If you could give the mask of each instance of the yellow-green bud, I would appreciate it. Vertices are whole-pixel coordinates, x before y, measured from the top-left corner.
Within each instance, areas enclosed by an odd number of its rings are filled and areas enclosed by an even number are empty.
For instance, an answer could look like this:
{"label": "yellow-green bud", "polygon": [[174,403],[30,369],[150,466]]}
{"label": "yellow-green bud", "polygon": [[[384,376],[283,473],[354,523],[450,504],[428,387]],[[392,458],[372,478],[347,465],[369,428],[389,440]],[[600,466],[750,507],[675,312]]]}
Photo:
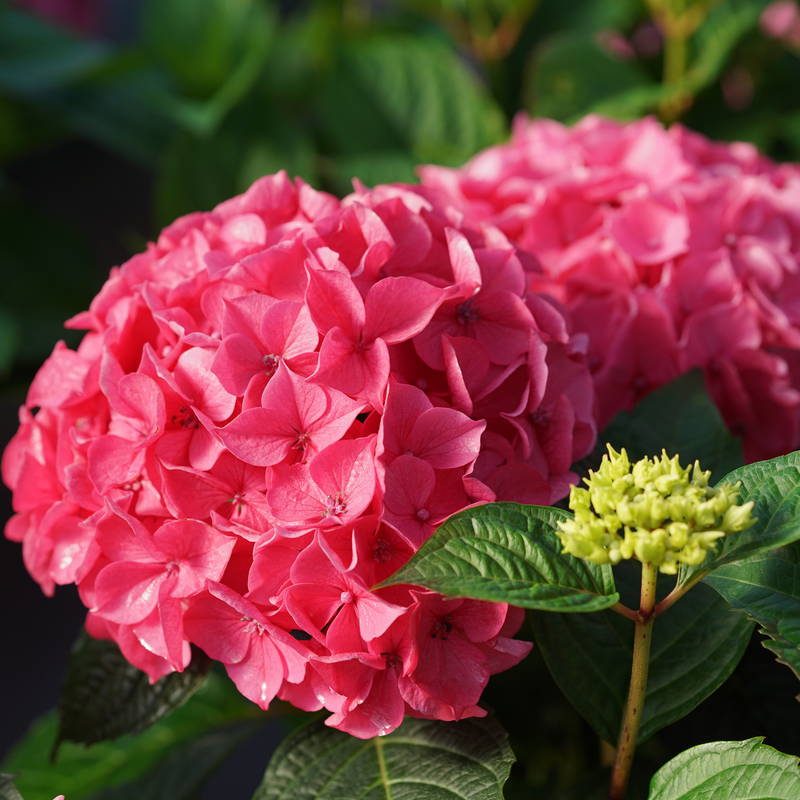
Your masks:
{"label": "yellow-green bud", "polygon": [[631,465],[624,449],[618,453],[608,444],[608,455],[604,456],[599,469],[584,480],[588,488],[572,487],[569,502],[575,519],[559,523],[557,532],[565,552],[598,564],[614,564],[633,557],[658,566],[661,573],[676,574],[679,564],[696,565],[702,563],[708,550],[715,549],[717,540],[733,532],[746,529],[755,523],[751,516],[753,501],[737,506],[739,485],[723,484],[716,488],[708,486],[710,472],[701,470],[698,462],[684,469],[680,466],[678,455],[669,460],[664,450],[660,457],[646,458]]}

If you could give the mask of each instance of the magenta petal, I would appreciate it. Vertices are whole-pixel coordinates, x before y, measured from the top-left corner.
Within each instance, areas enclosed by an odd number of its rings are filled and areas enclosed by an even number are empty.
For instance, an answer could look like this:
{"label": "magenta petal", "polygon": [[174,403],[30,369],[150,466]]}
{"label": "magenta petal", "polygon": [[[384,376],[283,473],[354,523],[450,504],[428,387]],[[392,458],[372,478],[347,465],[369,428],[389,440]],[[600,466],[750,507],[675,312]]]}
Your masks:
{"label": "magenta petal", "polygon": [[365,301],[366,321],[364,327],[364,341],[371,341],[380,337],[388,344],[394,344],[412,338],[428,324],[436,310],[447,296],[446,292],[424,281],[409,277],[384,278],[370,288]]}
{"label": "magenta petal", "polygon": [[217,350],[210,368],[218,379],[222,387],[231,394],[237,396],[243,396],[251,380],[255,375],[267,371],[263,356],[252,340],[241,334],[236,333],[229,336],[224,339]]}
{"label": "magenta petal", "polygon": [[486,426],[486,421],[475,422],[454,409],[442,408],[432,408],[419,417],[406,443],[407,453],[427,461],[436,469],[448,469],[466,465],[475,459],[479,452],[481,435]]}
{"label": "magenta petal", "polygon": [[319,335],[307,307],[300,302],[282,301],[273,306],[262,318],[260,332],[266,353],[279,354],[289,359],[315,351],[319,340]]}
{"label": "magenta petal", "polygon": [[167,578],[167,572],[163,563],[120,562],[110,564],[101,570],[96,579],[95,588],[97,595],[97,611],[103,617],[113,622],[132,624],[142,621],[157,605],[159,584]]}
{"label": "magenta petal", "polygon": [[339,328],[334,328],[325,336],[319,355],[319,366],[313,377],[313,381],[318,384],[328,386],[353,397],[361,397],[365,399],[378,398],[382,396],[388,380],[390,364],[387,346],[380,338],[365,346],[351,339],[347,333]]}
{"label": "magenta petal", "polygon": [[337,326],[347,332],[351,338],[357,339],[364,327],[365,318],[364,303],[350,276],[338,272],[312,269],[309,273],[309,283],[306,295],[306,302],[313,321],[321,333],[325,333]]}

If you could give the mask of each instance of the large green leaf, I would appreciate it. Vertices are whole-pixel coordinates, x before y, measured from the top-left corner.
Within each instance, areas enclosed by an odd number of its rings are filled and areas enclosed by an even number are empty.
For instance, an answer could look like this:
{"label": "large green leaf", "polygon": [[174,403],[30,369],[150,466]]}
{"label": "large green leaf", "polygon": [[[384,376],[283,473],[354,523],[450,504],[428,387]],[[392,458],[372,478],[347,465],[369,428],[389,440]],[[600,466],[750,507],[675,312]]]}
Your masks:
{"label": "large green leaf", "polygon": [[570,122],[582,117],[601,101],[609,101],[617,94],[653,84],[648,75],[633,62],[615,60],[600,48],[593,34],[573,31],[559,33],[547,39],[537,48],[529,65],[525,97],[526,107],[535,115]]}
{"label": "large green leaf", "polygon": [[758,737],[740,742],[714,742],[691,748],[671,760],[654,775],[650,787],[649,800],[796,800],[800,795],[800,771],[797,757],[784,754],[762,744],[763,738]]}
{"label": "large green leaf", "polygon": [[225,677],[213,673],[185,705],[137,736],[124,736],[113,742],[102,742],[89,747],[69,742],[62,743],[53,762],[49,758],[56,742],[58,721],[54,710],[35,722],[24,739],[10,752],[0,767],[0,771],[20,774],[15,783],[26,800],[50,800],[61,792],[72,800],[81,800],[102,789],[130,782],[149,772],[175,749],[218,727],[264,716],[256,706],[243,698],[234,685]]}
{"label": "large green leaf", "polygon": [[419,162],[459,164],[479,150],[500,140],[506,133],[502,113],[468,68],[446,44],[432,37],[403,35],[385,35],[345,43],[331,80],[319,85],[323,133],[336,153],[347,157],[389,151],[408,152]]}
{"label": "large green leaf", "polygon": [[325,726],[322,721],[315,721],[292,734],[273,755],[261,785],[252,800],[423,800],[502,800],[502,787],[508,776],[514,757],[507,743],[507,735],[492,717],[456,722],[444,722],[406,718],[401,727],[385,737],[362,740]]}
{"label": "large green leaf", "polygon": [[789,545],[759,554],[743,561],[721,567],[703,579],[720,593],[733,608],[742,611],[761,626],[761,631],[772,639],[763,644],[776,654],[778,661],[790,667],[800,679],[800,541]]}
{"label": "large green leaf", "polygon": [[73,648],[64,685],[59,700],[59,739],[89,744],[141,732],[185,702],[200,686],[206,678],[211,667],[211,661],[200,650],[195,650],[193,660],[184,671],[170,673],[151,685],[146,674],[129,663],[114,642],[94,639],[82,632]]}
{"label": "large green leaf", "polygon": [[[656,619],[653,628],[649,675],[639,741],[644,741],[658,730],[686,715],[728,678],[744,652],[752,631],[752,624],[742,615],[730,613],[729,606],[717,594],[700,584]],[[589,614],[556,614],[536,612],[532,616],[535,640],[560,688],[599,735],[612,744],[616,742],[627,697],[633,650],[633,623],[610,610]],[[638,596],[640,575],[636,565],[626,562],[615,570],[619,591],[630,606]],[[668,590],[670,581],[661,579],[659,589],[660,597]]]}
{"label": "large green leaf", "polygon": [[122,786],[107,788],[91,796],[91,800],[187,800],[195,800],[203,787],[225,761],[243,744],[261,728],[263,720],[211,732],[198,738],[175,750],[151,772],[139,780]]}
{"label": "large green leaf", "polygon": [[670,457],[678,454],[684,467],[698,459],[703,470],[711,470],[713,477],[720,478],[743,464],[740,442],[728,432],[718,411],[706,392],[702,373],[698,370],[692,370],[644,398],[631,412],[621,411],[601,434],[601,441],[610,443],[618,450],[624,445],[631,461],[659,455],[664,448]]}
{"label": "large green leaf", "polygon": [[505,503],[494,503],[466,510],[449,518],[406,564],[384,584],[419,584],[449,597],[466,597],[507,603],[528,608],[553,611],[594,611],[611,606],[618,601],[611,568],[592,564],[561,553],[562,544],[554,532],[558,520],[568,519],[570,515],[558,509]]}
{"label": "large green leaf", "polygon": [[752,527],[730,535],[721,540],[720,552],[710,551],[703,564],[692,567],[683,567],[680,572],[680,584],[687,584],[702,574],[718,568],[800,540],[800,451],[767,461],[750,464],[733,471],[723,479],[729,483],[741,482],[739,493],[740,502],[754,501],[752,516],[756,521]]}

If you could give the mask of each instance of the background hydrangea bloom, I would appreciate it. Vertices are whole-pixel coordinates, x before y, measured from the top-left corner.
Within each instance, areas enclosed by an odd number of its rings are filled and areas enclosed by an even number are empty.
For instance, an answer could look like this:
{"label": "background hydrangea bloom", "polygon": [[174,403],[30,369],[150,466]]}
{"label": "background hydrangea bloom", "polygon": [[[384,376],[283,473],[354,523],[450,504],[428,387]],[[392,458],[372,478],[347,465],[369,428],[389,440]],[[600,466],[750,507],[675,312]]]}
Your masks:
{"label": "background hydrangea bloom", "polygon": [[589,335],[588,359],[598,398],[600,429],[621,409],[629,409],[644,395],[695,366],[703,369],[707,387],[731,431],[742,436],[747,461],[774,457],[800,447],[800,317],[797,304],[800,255],[800,170],[794,165],[776,165],[747,143],[716,143],[677,124],[666,130],[652,118],[625,124],[590,115],[571,129],[551,120],[530,121],[519,116],[510,142],[481,152],[460,170],[427,165],[421,169],[421,179],[442,208],[461,213],[471,222],[495,225],[513,242],[539,259],[547,278],[535,286],[560,298],[570,313],[575,330]]}
{"label": "background hydrangea bloom", "polygon": [[306,709],[328,708],[331,723],[362,738],[395,729],[405,713],[448,720],[486,713],[476,705],[490,674],[519,662],[532,645],[511,639],[523,617],[503,604],[448,600],[410,587],[370,589],[403,564],[443,519],[464,507],[497,499],[548,504],[566,495],[575,478],[568,468],[593,448],[596,430],[592,384],[585,362],[586,336],[571,336],[556,302],[529,289],[544,277],[494,226],[465,224],[460,214],[436,211],[426,192],[389,187],[358,191],[341,202],[281,173],[258,180],[244,195],[175,222],[145,251],[114,271],[89,308],[68,323],[88,331],[76,353],[60,343],[37,375],[20,416],[20,428],[3,456],[3,478],[14,491],[14,515],[5,532],[22,545],[26,566],[47,594],[58,584],[75,583],[89,612],[87,627],[94,636],[114,638],[127,658],[154,679],[187,666],[192,642],[223,663],[243,694],[265,708],[276,695]]}

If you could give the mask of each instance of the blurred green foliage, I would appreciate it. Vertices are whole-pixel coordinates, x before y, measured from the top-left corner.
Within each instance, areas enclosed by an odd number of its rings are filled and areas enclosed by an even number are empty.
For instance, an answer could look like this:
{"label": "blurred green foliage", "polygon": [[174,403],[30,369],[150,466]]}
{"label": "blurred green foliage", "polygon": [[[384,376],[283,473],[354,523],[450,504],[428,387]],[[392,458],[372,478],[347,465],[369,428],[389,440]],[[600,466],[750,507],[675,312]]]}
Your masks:
{"label": "blurred green foliage", "polygon": [[[34,368],[48,353],[63,319],[86,305],[97,288],[97,269],[80,270],[86,248],[72,231],[61,230],[19,200],[4,173],[73,137],[90,141],[146,168],[154,178],[152,234],[181,213],[207,208],[244,189],[260,175],[283,169],[339,196],[349,191],[354,175],[367,184],[412,180],[418,163],[461,164],[479,150],[507,138],[512,117],[521,111],[570,123],[593,111],[625,120],[654,113],[667,123],[678,120],[716,139],[748,139],[777,159],[800,160],[800,45],[764,36],[758,22],[768,0],[321,0],[129,0],[137,16],[132,34],[123,43],[75,32],[25,11],[26,0],[0,0],[0,266],[4,275],[23,270],[0,297],[0,375],[8,376],[15,367]],[[48,239],[28,248],[24,232],[47,227]]]}

